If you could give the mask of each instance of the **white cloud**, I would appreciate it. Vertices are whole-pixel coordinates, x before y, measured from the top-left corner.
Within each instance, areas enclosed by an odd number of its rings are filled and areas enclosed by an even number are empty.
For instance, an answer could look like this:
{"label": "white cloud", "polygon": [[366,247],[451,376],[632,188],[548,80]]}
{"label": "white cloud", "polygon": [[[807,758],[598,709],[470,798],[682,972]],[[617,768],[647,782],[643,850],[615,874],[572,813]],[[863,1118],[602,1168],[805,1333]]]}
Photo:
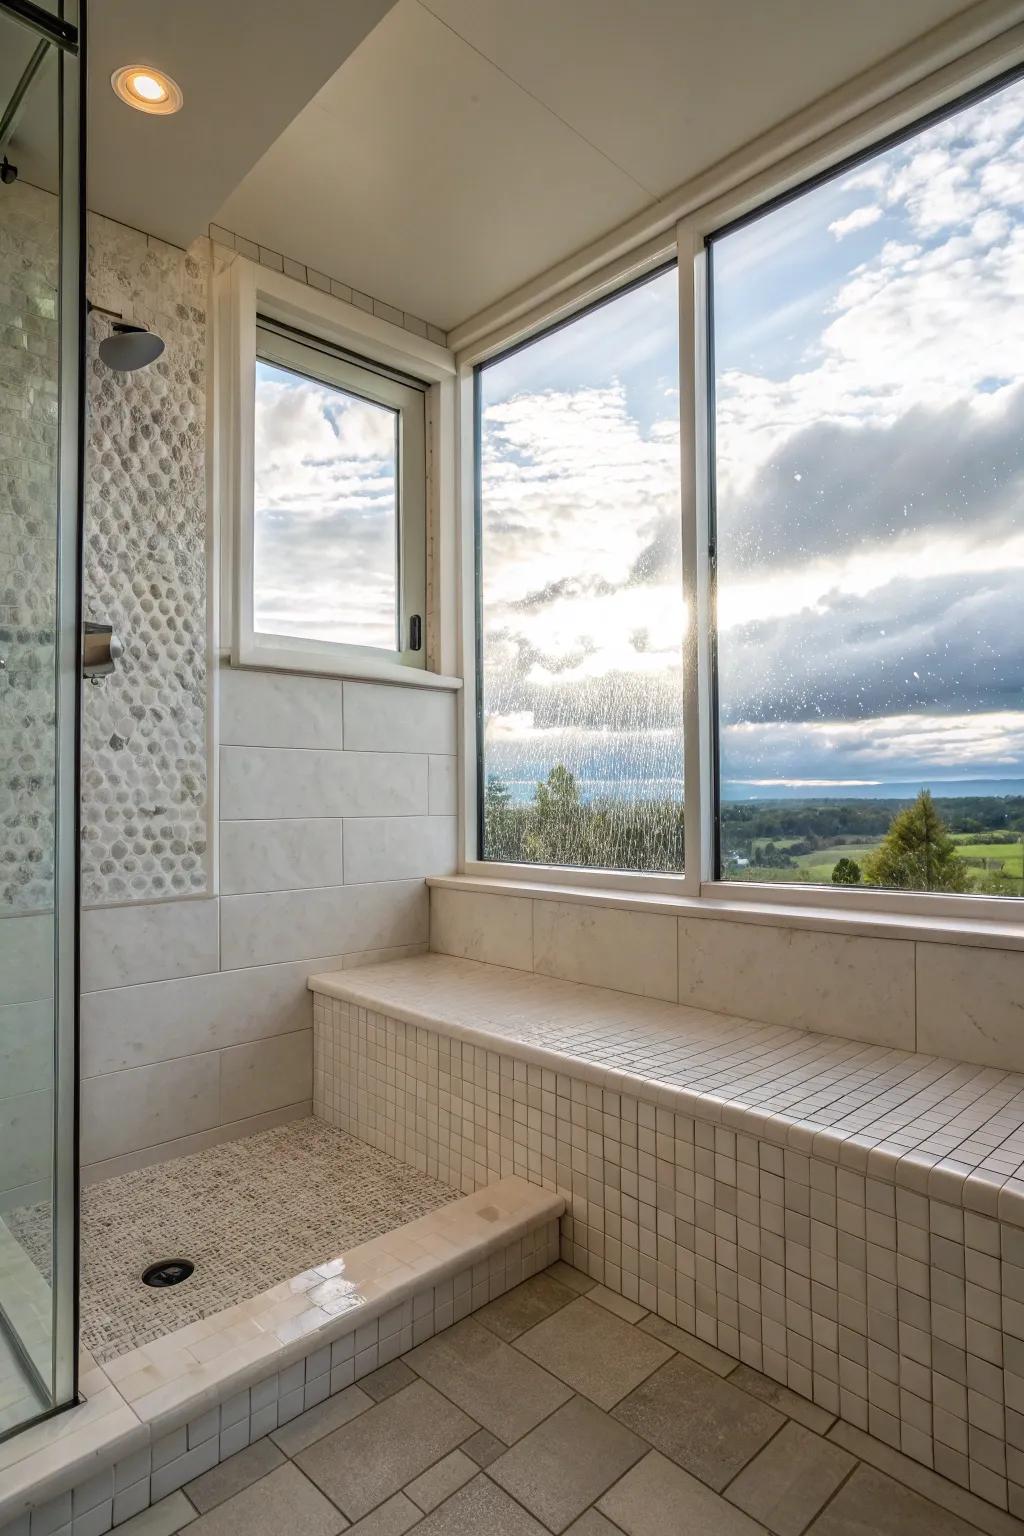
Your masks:
{"label": "white cloud", "polygon": [[850,234],[868,228],[884,217],[884,210],[876,204],[860,206],[844,216],[830,223],[827,228],[836,240],[841,240]]}

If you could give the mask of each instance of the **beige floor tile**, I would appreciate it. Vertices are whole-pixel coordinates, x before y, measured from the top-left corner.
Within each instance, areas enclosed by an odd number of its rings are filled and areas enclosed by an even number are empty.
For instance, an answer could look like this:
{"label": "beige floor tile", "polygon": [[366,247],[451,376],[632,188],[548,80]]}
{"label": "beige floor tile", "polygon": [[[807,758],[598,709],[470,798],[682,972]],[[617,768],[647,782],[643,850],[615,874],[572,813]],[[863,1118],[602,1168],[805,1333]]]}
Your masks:
{"label": "beige floor tile", "polygon": [[874,1536],[975,1536],[975,1528],[872,1467],[861,1464],[835,1497],[809,1529],[808,1536],[863,1536],[869,1532]]}
{"label": "beige floor tile", "polygon": [[800,1425],[789,1421],[728,1487],[726,1497],[778,1536],[799,1536],[856,1465],[853,1457]]}
{"label": "beige floor tile", "polygon": [[730,1383],[754,1395],[817,1434],[824,1435],[835,1421],[835,1415],[766,1376],[745,1365],[738,1365],[730,1375]]}
{"label": "beige floor tile", "polygon": [[474,1460],[477,1466],[481,1468],[487,1467],[507,1449],[506,1444],[488,1430],[481,1429],[462,1444],[460,1449]]}
{"label": "beige floor tile", "polygon": [[598,1283],[586,1293],[589,1300],[605,1308],[628,1323],[636,1325],[647,1315],[647,1309]]}
{"label": "beige floor tile", "polygon": [[185,1486],[184,1492],[201,1514],[210,1510],[266,1475],[284,1462],[283,1454],[269,1438],[263,1438],[224,1461]]}
{"label": "beige floor tile", "polygon": [[530,1432],[489,1468],[488,1475],[547,1525],[552,1532],[562,1533],[576,1518],[649,1450],[645,1442],[583,1398],[577,1396]]}
{"label": "beige floor tile", "polygon": [[676,1355],[617,1406],[613,1415],[686,1470],[720,1492],[782,1425],[783,1417],[773,1409],[724,1381],[685,1357]]}
{"label": "beige floor tile", "polygon": [[595,1508],[587,1511],[568,1529],[564,1536],[621,1536],[620,1528],[614,1525]]}
{"label": "beige floor tile", "polygon": [[529,1279],[473,1314],[474,1320],[488,1328],[506,1342],[510,1342],[521,1334],[575,1299],[577,1292],[556,1280],[547,1272]]}
{"label": "beige floor tile", "polygon": [[272,1432],[271,1437],[287,1456],[292,1457],[373,1406],[373,1401],[357,1386],[352,1386],[334,1395]]}
{"label": "beige floor tile", "polygon": [[416,1536],[549,1536],[543,1526],[483,1474],[479,1474],[473,1480],[415,1526]]}
{"label": "beige floor tile", "polygon": [[599,1502],[598,1509],[628,1536],[699,1536],[762,1536],[762,1528],[711,1490],[656,1452],[652,1452],[612,1488]]}
{"label": "beige floor tile", "polygon": [[465,1414],[423,1381],[419,1381],[373,1408],[299,1454],[296,1464],[354,1521],[363,1517],[467,1438],[476,1426]]}
{"label": "beige floor tile", "polygon": [[449,1497],[478,1473],[480,1467],[459,1449],[451,1453],[441,1461],[406,1486],[405,1493],[423,1513],[428,1513]]}
{"label": "beige floor tile", "polygon": [[359,1383],[360,1388],[376,1402],[381,1402],[410,1384],[417,1378],[401,1360],[394,1360],[362,1378]]}
{"label": "beige floor tile", "polygon": [[561,1260],[548,1267],[544,1273],[580,1294],[584,1294],[591,1289],[596,1283],[586,1274]]}
{"label": "beige floor tile", "polygon": [[346,1536],[403,1536],[421,1517],[421,1511],[402,1493],[398,1493],[350,1528]]}
{"label": "beige floor tile", "polygon": [[188,1528],[194,1536],[287,1536],[334,1536],[347,1529],[347,1521],[293,1464],[287,1463],[200,1517]]}
{"label": "beige floor tile", "polygon": [[568,1389],[517,1351],[468,1318],[412,1351],[405,1359],[414,1370],[493,1433],[510,1445],[571,1396]]}
{"label": "beige floor tile", "polygon": [[118,1532],[128,1536],[173,1536],[196,1519],[195,1511],[183,1492],[177,1490],[117,1527]]}
{"label": "beige floor tile", "polygon": [[638,1326],[676,1351],[685,1355],[722,1377],[730,1375],[738,1366],[734,1358],[718,1350],[695,1335],[686,1332],[654,1314],[649,1314]]}
{"label": "beige floor tile", "polygon": [[668,1346],[633,1327],[582,1296],[517,1339],[515,1347],[602,1408],[609,1409],[671,1356]]}

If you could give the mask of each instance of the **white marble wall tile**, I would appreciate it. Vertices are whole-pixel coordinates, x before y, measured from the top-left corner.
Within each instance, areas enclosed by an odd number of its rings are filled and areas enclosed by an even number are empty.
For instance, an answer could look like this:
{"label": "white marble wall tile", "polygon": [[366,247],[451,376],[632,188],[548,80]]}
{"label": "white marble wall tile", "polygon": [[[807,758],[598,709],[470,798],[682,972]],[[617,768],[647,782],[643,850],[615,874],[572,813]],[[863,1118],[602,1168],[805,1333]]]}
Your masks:
{"label": "white marble wall tile", "polygon": [[207,1053],[83,1080],[81,1087],[82,1113],[82,1161],[86,1164],[159,1144],[216,1126],[219,1118],[219,1053]]}
{"label": "white marble wall tile", "polygon": [[770,1023],[913,1050],[915,1045],[914,996],[914,946],[910,941],[868,938],[703,918],[679,918],[679,1000],[690,1005]]}
{"label": "white marble wall tile", "polygon": [[[312,1024],[306,981],[311,961],[305,960],[85,994],[81,1007],[82,1075],[88,1077],[227,1047],[307,1028]],[[340,969],[347,957],[334,951],[330,958]],[[315,961],[317,968],[330,968],[327,960]]]}
{"label": "white marble wall tile", "polygon": [[528,899],[435,887],[430,890],[430,946],[434,952],[527,971],[533,970],[533,903]]}
{"label": "white marble wall tile", "polygon": [[0,1007],[0,1101],[47,1088],[52,1079],[54,1019],[52,1000],[46,1000]]}
{"label": "white marble wall tile", "polygon": [[344,847],[344,880],[348,884],[407,879],[453,873],[457,857],[457,825],[454,817],[428,816],[422,817],[352,819],[345,824]]}
{"label": "white marble wall tile", "polygon": [[49,1091],[38,1091],[7,1099],[0,1108],[0,1194],[50,1178],[53,1138],[52,1095]]}
{"label": "white marble wall tile", "polygon": [[670,1001],[677,999],[675,918],[662,915],[544,900],[534,901],[534,969],[540,974]]}
{"label": "white marble wall tile", "polygon": [[53,996],[53,922],[50,914],[40,914],[6,915],[0,917],[0,1005],[35,1001]]}
{"label": "white marble wall tile", "polygon": [[456,815],[458,808],[457,775],[458,759],[453,756],[431,756],[429,760],[429,814],[434,815]]}
{"label": "white marble wall tile", "polygon": [[225,1124],[288,1105],[310,1100],[312,1096],[312,1029],[231,1048],[223,1052],[221,1059],[221,1089],[220,1118]]}
{"label": "white marble wall tile", "polygon": [[370,753],[231,747],[220,749],[220,813],[223,820],[297,818],[426,814],[428,804],[427,757],[389,753]]}
{"label": "white marble wall tile", "polygon": [[408,753],[453,754],[457,751],[456,694],[450,690],[433,690],[421,687],[407,688],[356,682],[344,682],[344,728],[346,749],[356,751]]}
{"label": "white marble wall tile", "polygon": [[218,969],[218,902],[214,900],[182,900],[133,906],[90,909],[83,912],[81,929],[82,991],[89,991],[205,973]]}
{"label": "white marble wall tile", "polygon": [[342,685],[339,681],[280,673],[249,671],[222,667],[220,674],[220,741],[224,744],[276,747],[342,749]]}
{"label": "white marble wall tile", "polygon": [[342,821],[327,819],[221,821],[220,829],[220,859],[221,893],[225,895],[318,887],[343,883],[342,846]]}
{"label": "white marble wall tile", "polygon": [[426,940],[428,919],[427,887],[421,882],[394,882],[380,884],[222,898],[222,963],[225,970],[288,960],[314,958],[329,951],[338,953],[419,943]]}
{"label": "white marble wall tile", "polygon": [[1024,1071],[1024,952],[974,948],[958,945],[917,943],[917,1049],[975,1063]]}

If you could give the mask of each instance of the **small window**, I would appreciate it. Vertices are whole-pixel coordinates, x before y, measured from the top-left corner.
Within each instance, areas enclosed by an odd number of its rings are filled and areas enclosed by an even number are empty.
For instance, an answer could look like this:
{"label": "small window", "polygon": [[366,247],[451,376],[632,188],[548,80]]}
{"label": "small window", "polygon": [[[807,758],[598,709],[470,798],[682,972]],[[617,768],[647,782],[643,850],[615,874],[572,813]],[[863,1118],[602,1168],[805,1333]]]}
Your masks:
{"label": "small window", "polygon": [[1024,630],[1024,355],[1018,290],[1022,248],[1021,165],[1024,152],[1024,83],[1018,80],[931,122],[896,143],[711,239],[717,544],[719,863],[722,879],[1017,897],[1024,895]]}
{"label": "small window", "polygon": [[285,652],[295,665],[343,666],[345,655],[423,666],[425,575],[425,454],[424,387],[260,318],[257,325],[251,550],[251,593],[250,660],[279,660]]}
{"label": "small window", "polygon": [[685,626],[681,557],[678,356],[678,277],[673,266],[477,369],[476,400],[479,441],[480,855],[485,861],[676,874],[683,868],[683,718],[682,649]]}

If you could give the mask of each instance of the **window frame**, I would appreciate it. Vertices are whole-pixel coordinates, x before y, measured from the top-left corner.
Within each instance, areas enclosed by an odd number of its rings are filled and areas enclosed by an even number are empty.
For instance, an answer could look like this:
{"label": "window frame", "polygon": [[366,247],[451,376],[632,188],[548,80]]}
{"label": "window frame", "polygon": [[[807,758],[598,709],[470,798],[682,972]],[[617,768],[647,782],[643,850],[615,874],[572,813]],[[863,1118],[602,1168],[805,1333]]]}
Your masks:
{"label": "window frame", "polygon": [[[221,509],[216,547],[219,564],[217,632],[232,665],[438,688],[459,689],[453,594],[456,559],[454,464],[452,448],[455,366],[450,351],[337,298],[234,254],[214,272],[210,482]],[[409,610],[406,591],[401,591],[403,636],[410,611],[423,614],[423,647],[420,653],[388,651],[376,647],[256,633],[253,624],[253,584],[255,380],[260,322],[265,321],[290,331],[298,344],[325,351],[325,368],[336,359],[392,379],[407,380],[423,391],[423,463],[420,525],[403,555],[421,550],[423,605]],[[338,387],[373,398],[369,392],[339,382]],[[406,588],[400,559],[400,588]],[[307,371],[287,361],[280,366]]]}
{"label": "window frame", "polygon": [[[715,591],[713,365],[709,241],[714,235],[757,216],[896,144],[1024,76],[1024,35],[1010,41],[997,38],[961,55],[932,61],[932,72],[906,83],[907,67],[852,107],[827,97],[803,114],[802,146],[773,158],[753,146],[736,157],[739,166],[715,196],[703,190],[715,177],[698,178],[695,192],[671,229],[603,266],[578,264],[583,275],[556,298],[544,298],[478,339],[467,324],[467,345],[455,354],[459,373],[463,661],[467,681],[463,718],[464,742],[461,873],[484,882],[513,881],[522,885],[677,897],[742,919],[745,906],[791,910],[797,922],[801,909],[816,909],[838,919],[886,918],[890,921],[1024,922],[1024,898],[722,880],[718,866],[718,809]],[[476,700],[479,683],[476,613],[477,468],[474,378],[483,364],[569,320],[674,259],[679,263],[680,431],[683,588],[690,617],[684,657],[684,809],[686,868],[681,876],[499,863],[480,858],[478,784],[482,747]]]}

